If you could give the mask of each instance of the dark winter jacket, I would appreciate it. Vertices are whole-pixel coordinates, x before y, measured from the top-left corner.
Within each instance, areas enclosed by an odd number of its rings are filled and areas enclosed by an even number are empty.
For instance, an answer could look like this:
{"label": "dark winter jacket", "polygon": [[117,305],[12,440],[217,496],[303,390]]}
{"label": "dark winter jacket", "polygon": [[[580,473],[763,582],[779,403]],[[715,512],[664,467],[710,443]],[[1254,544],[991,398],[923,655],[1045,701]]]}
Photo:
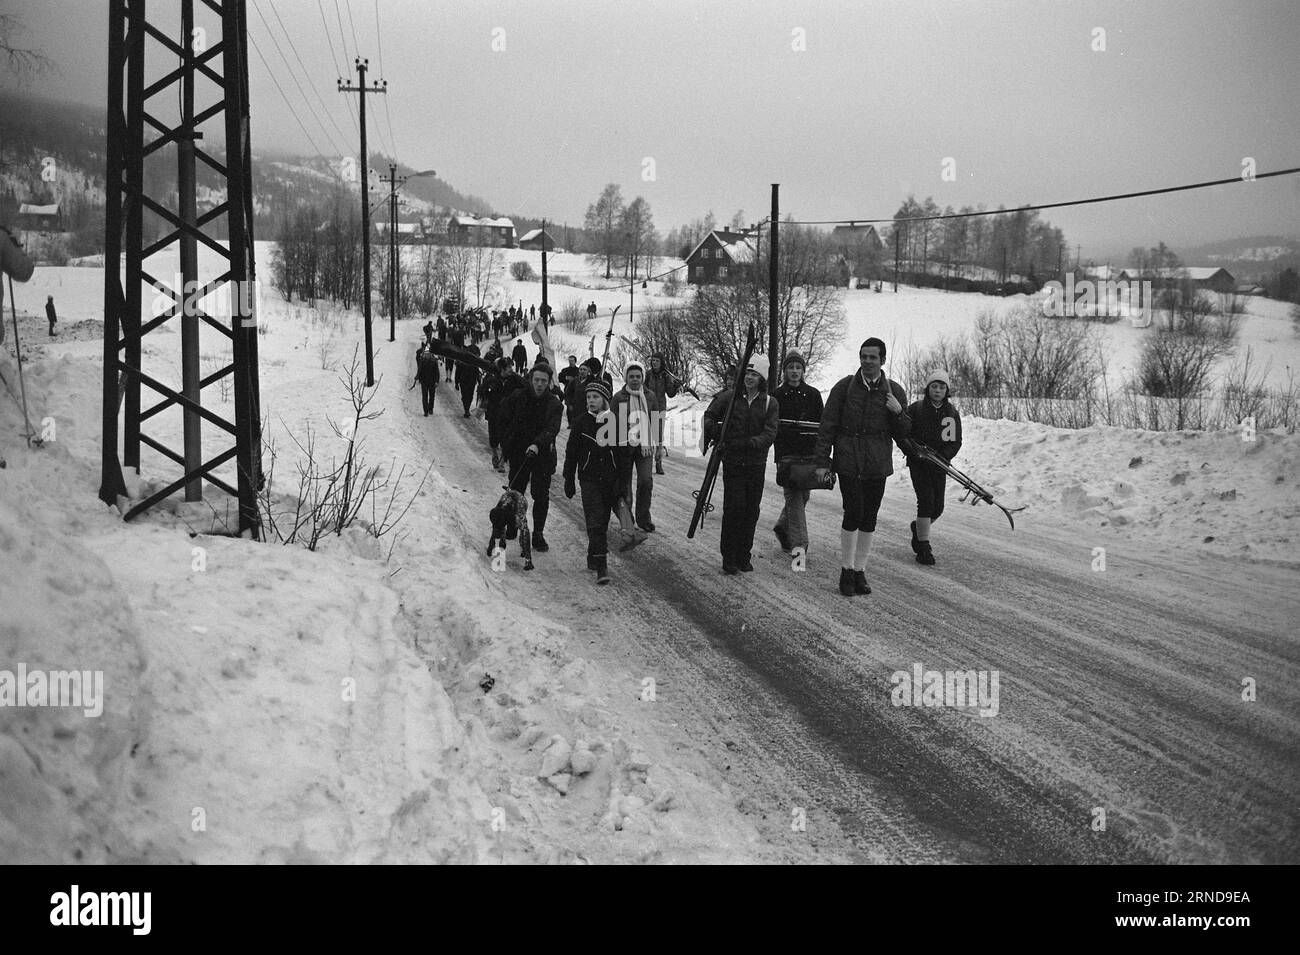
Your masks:
{"label": "dark winter jacket", "polygon": [[[457,361],[454,373],[456,385],[462,392],[467,386],[472,388],[477,385],[483,373],[478,366],[466,361]],[[464,349],[477,356],[479,351],[475,345],[469,345]]]}
{"label": "dark winter jacket", "polygon": [[[628,433],[635,423],[631,421],[632,397],[625,385],[614,394],[609,407],[615,418],[616,439],[619,446],[628,447]],[[640,446],[648,450],[658,443],[657,428],[653,428],[651,419],[639,422]],[[660,409],[659,399],[656,393],[643,384],[641,390],[645,397],[647,412],[654,412]]]}
{"label": "dark winter jacket", "polygon": [[585,395],[585,387],[591,376],[584,378],[579,375],[569,379],[564,389],[564,401],[566,408],[566,414],[569,425],[573,427],[577,419],[586,410]]}
{"label": "dark winter jacket", "polygon": [[[885,478],[893,474],[891,439],[899,442],[910,434],[911,424],[906,408],[905,394],[901,386],[891,381],[882,373],[871,389],[864,383],[860,371],[837,382],[831,390],[824,409],[814,457],[818,467],[832,467],[840,478],[872,479]],[[898,415],[891,414],[886,406],[887,396],[891,391],[903,409]]]}
{"label": "dark winter jacket", "polygon": [[566,389],[569,382],[577,378],[580,373],[577,365],[567,365],[559,371],[556,377],[559,385],[562,389]]}
{"label": "dark winter jacket", "polygon": [[783,384],[775,390],[774,395],[779,403],[781,420],[774,445],[776,461],[786,457],[810,457],[816,452],[817,432],[803,430],[786,421],[821,422],[824,407],[821,392],[804,381],[797,386]]}
{"label": "dark winter jacket", "polygon": [[662,355],[657,354],[652,356],[652,360],[658,357],[660,364],[661,371],[655,371],[648,365],[645,371],[645,379],[644,386],[656,394],[658,402],[657,409],[661,411],[666,410],[668,398],[676,397],[682,382],[666,371]]}
{"label": "dark winter jacket", "polygon": [[423,349],[417,350],[416,361],[417,365],[416,380],[426,385],[437,385],[440,380],[439,366],[435,355],[431,350]]}
{"label": "dark winter jacket", "polygon": [[562,403],[548,390],[539,397],[535,395],[530,386],[512,391],[500,404],[498,425],[501,435],[501,448],[509,460],[521,459],[530,445],[537,445],[540,464],[549,464],[549,473],[554,473],[557,461],[555,440],[561,427],[562,417]]}
{"label": "dark winter jacket", "polygon": [[[614,426],[605,424],[605,420],[599,420],[589,412],[584,411],[573,421],[567,442],[563,474],[566,481],[573,479],[584,482],[596,482],[607,488],[612,487],[618,479],[620,462],[619,449],[613,445],[600,443],[597,438],[604,423],[607,436]],[[608,412],[603,412],[601,418],[607,420]]]}
{"label": "dark winter jacket", "polygon": [[[752,465],[765,466],[767,454],[777,435],[780,412],[779,401],[764,390],[760,390],[752,401],[747,400],[743,388],[732,408],[731,418],[726,431],[723,461],[729,465]],[[732,392],[729,388],[714,398],[705,413],[703,423],[705,437],[712,443],[719,436]]]}
{"label": "dark winter jacket", "polygon": [[517,344],[512,350],[511,356],[516,365],[526,364],[527,358],[527,354],[525,346],[521,344]]}
{"label": "dark winter jacket", "polygon": [[[960,415],[948,399],[937,410],[928,398],[922,398],[908,407],[908,414],[911,420],[910,437],[899,444],[906,453],[911,450],[910,442],[921,443],[936,451],[939,455],[950,461],[956,456],[962,445],[962,432]],[[950,430],[953,440],[944,440],[944,432]],[[914,463],[914,458],[909,454],[909,464]]]}
{"label": "dark winter jacket", "polygon": [[522,377],[512,370],[504,375],[495,373],[488,375],[484,382],[480,387],[479,400],[484,409],[486,415],[490,420],[494,420],[505,398],[515,390],[526,388],[527,384]]}

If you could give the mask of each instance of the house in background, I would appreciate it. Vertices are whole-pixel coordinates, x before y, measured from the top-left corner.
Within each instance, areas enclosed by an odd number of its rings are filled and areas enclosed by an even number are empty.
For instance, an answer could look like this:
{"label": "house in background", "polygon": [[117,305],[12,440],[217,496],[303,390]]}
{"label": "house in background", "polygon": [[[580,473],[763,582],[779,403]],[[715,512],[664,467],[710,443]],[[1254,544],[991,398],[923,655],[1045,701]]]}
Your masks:
{"label": "house in background", "polygon": [[691,284],[709,284],[733,281],[748,274],[754,265],[756,251],[753,238],[749,234],[717,229],[712,231],[699,242],[686,258],[687,268],[687,282]]}
{"label": "house in background", "polygon": [[475,246],[491,246],[505,248],[515,248],[515,226],[510,218],[482,218],[466,215],[453,215],[448,222],[448,234],[452,243]]}
{"label": "house in background", "polygon": [[554,240],[550,233],[542,229],[534,229],[524,234],[518,241],[518,248],[528,250],[554,252],[556,247]]}
{"label": "house in background", "polygon": [[830,232],[830,241],[834,252],[831,270],[839,285],[850,288],[864,286],[881,276],[884,244],[874,225],[851,225],[838,225]]}
{"label": "house in background", "polygon": [[1156,288],[1165,287],[1176,284],[1184,278],[1190,280],[1194,287],[1200,290],[1217,293],[1233,293],[1237,283],[1228,271],[1222,268],[1200,267],[1189,267],[1180,269],[1147,269],[1127,268],[1120,271],[1118,279],[1128,281],[1151,281]]}
{"label": "house in background", "polygon": [[62,225],[59,204],[37,205],[26,203],[21,203],[18,208],[18,215],[15,225],[19,230],[38,232],[55,232],[62,231]]}

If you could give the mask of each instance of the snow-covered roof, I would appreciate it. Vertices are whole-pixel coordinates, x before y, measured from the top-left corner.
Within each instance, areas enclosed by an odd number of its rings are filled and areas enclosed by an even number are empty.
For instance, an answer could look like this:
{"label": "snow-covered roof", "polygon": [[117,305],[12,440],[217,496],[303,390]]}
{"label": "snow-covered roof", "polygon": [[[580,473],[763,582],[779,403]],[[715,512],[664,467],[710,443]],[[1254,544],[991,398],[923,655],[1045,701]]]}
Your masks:
{"label": "snow-covered roof", "polygon": [[715,238],[717,243],[728,255],[734,263],[753,263],[755,255],[755,250],[747,234],[722,230],[713,230],[702,238],[685,258],[686,262],[690,260],[705,242],[711,237]]}
{"label": "snow-covered roof", "polygon": [[513,229],[515,224],[508,218],[481,218],[465,215],[451,216],[450,222],[454,225],[459,225],[470,227],[506,228]]}
{"label": "snow-covered roof", "polygon": [[[531,230],[519,238],[519,242],[521,243],[540,239],[544,231],[540,228]],[[548,239],[552,238],[549,232],[544,233]]]}
{"label": "snow-covered roof", "polygon": [[58,203],[43,205],[37,205],[25,203],[21,203],[19,207],[18,213],[22,215],[43,215],[56,216],[59,212],[59,207]]}
{"label": "snow-covered roof", "polygon": [[1163,268],[1159,269],[1146,269],[1126,268],[1120,272],[1120,277],[1139,278],[1180,278],[1184,276],[1195,281],[1204,281],[1212,279],[1220,273],[1230,275],[1225,269],[1217,267],[1188,267],[1180,269]]}

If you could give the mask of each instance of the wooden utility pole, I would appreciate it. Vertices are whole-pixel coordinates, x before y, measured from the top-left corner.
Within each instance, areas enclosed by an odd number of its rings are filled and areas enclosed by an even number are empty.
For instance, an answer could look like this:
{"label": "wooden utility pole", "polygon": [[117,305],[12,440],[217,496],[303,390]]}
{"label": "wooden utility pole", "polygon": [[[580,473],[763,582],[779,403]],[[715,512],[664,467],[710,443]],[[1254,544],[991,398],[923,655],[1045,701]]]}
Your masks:
{"label": "wooden utility pole", "polygon": [[546,236],[546,219],[542,220],[540,239],[541,245],[542,295],[541,310],[543,318],[543,328],[549,328],[548,309],[548,282]]}
{"label": "wooden utility pole", "polygon": [[[769,339],[768,344],[769,380],[780,358],[777,353],[778,320],[779,252],[779,183],[771,185],[771,209],[769,275]],[[768,385],[771,391],[772,382],[770,379]],[[756,235],[755,240],[756,246],[759,240]]]}
{"label": "wooden utility pole", "polygon": [[371,325],[370,276],[370,224],[368,190],[368,160],[366,131],[365,93],[386,93],[387,82],[383,80],[373,86],[366,86],[365,78],[369,60],[357,57],[355,63],[359,79],[357,86],[345,85],[342,79],[338,78],[338,90],[344,93],[359,93],[360,159],[361,206],[363,223],[363,304],[367,383],[368,388],[374,386],[373,350]]}
{"label": "wooden utility pole", "polygon": [[895,248],[895,262],[894,275],[893,290],[896,294],[898,290],[899,270],[900,244],[901,236],[898,224],[895,224],[894,228]]}
{"label": "wooden utility pole", "polygon": [[396,164],[390,162],[390,175],[386,178],[381,177],[380,181],[390,185],[389,210],[389,244],[390,248],[388,276],[389,286],[388,298],[390,315],[390,342],[395,341],[395,325],[399,304],[400,287],[397,261],[397,187],[406,182],[406,177],[396,177]]}

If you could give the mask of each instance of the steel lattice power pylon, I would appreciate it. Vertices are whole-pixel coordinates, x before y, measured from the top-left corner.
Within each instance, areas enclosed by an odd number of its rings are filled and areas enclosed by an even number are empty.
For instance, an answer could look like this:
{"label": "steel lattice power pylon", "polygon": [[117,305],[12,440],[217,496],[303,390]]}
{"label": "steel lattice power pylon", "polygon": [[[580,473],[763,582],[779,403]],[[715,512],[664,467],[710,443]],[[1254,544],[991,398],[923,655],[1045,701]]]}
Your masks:
{"label": "steel lattice power pylon", "polygon": [[[99,497],[120,508],[128,521],[184,488],[186,501],[202,500],[203,481],[238,499],[238,534],[260,538],[257,492],[262,485],[251,170],[246,15],[245,0],[180,0],[152,6],[145,0],[109,0],[109,40],[102,477]],[[140,500],[126,500],[125,468],[140,471],[142,445],[181,467],[174,480]],[[176,319],[181,325],[180,375],[170,361],[149,360],[146,338]],[[146,187],[145,162],[161,163],[168,145],[176,148],[176,190]],[[196,160],[225,184],[224,199],[198,215]],[[229,344],[230,362],[202,377],[200,367],[200,333],[223,336],[220,352]],[[144,429],[166,412],[182,416],[184,444],[179,452]],[[203,405],[204,390],[232,378],[233,422]],[[202,125],[223,121],[225,151],[221,158],[202,147]],[[166,282],[146,260],[176,248],[180,269]],[[204,459],[200,438],[205,421],[223,442]],[[198,80],[216,92],[214,100],[195,109]],[[201,246],[219,266],[200,278],[198,250]],[[146,211],[161,234],[146,243]],[[143,315],[145,285],[150,287],[149,315]],[[209,236],[224,224],[225,243]],[[202,24],[194,22],[196,1],[204,16]],[[219,311],[200,303],[222,301]],[[204,195],[222,195],[218,187]]]}

